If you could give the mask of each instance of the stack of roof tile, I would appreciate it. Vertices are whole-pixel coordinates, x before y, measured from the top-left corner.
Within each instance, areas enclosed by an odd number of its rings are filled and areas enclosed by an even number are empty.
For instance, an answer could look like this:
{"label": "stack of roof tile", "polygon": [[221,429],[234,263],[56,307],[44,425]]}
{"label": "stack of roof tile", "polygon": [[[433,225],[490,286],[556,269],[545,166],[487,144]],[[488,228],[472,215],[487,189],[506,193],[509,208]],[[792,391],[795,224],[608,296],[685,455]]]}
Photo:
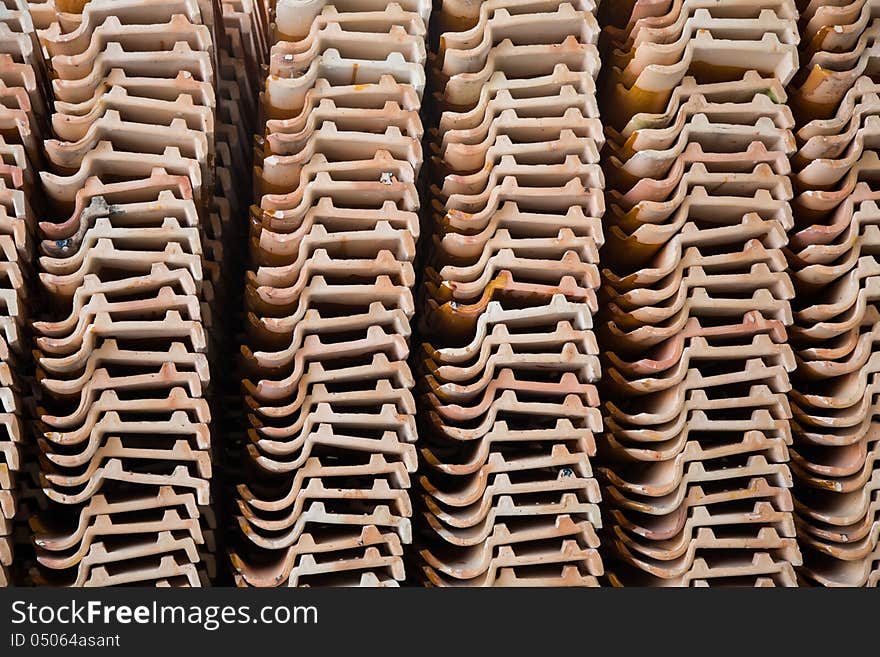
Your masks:
{"label": "stack of roof tile", "polygon": [[419,232],[417,180],[422,162],[420,106],[424,86],[425,37],[431,1],[407,0],[391,3],[368,0],[279,0],[272,9],[275,33],[262,100],[265,132],[257,139],[254,169],[256,200],[251,217],[251,259],[245,290],[250,335],[243,351],[250,372],[244,384],[250,424],[248,450],[252,468],[239,492],[241,547],[231,555],[238,584],[258,586],[395,586],[404,579],[403,544],[411,543],[410,473],[416,470],[414,401],[408,359],[415,247]]}
{"label": "stack of roof tile", "polygon": [[0,587],[11,584],[13,518],[16,512],[16,473],[22,464],[22,374],[29,370],[29,358],[27,320],[31,301],[28,289],[32,271],[33,241],[31,237],[35,223],[33,203],[38,203],[36,172],[41,164],[39,137],[46,123],[45,80],[39,48],[26,3],[21,0],[5,0],[0,6],[0,169],[0,270],[0,393],[0,510]]}
{"label": "stack of roof tile", "polygon": [[593,82],[600,68],[597,46],[598,30],[593,0],[492,0],[481,3],[443,0],[436,19],[445,31],[430,62],[436,130],[431,132],[430,230],[420,326],[426,341],[418,355],[422,434],[418,522],[419,576],[431,586],[596,586],[603,571],[598,551],[599,488],[590,466],[601,421],[595,384],[599,376],[598,349],[592,330],[599,276],[596,264],[602,239],[603,175],[598,162],[603,139]]}
{"label": "stack of roof tile", "polygon": [[210,306],[222,272],[221,225],[215,192],[215,161],[223,162],[217,147],[217,26],[211,0],[55,0],[52,22],[38,33],[50,65],[54,104],[42,183],[50,207],[39,227],[39,273],[46,311],[34,325],[40,396],[36,407],[41,487],[51,502],[49,511],[32,520],[39,566],[32,574],[37,583],[89,586],[122,584],[199,585],[214,575],[210,480],[212,474],[209,387]]}
{"label": "stack of roof tile", "polygon": [[880,59],[877,43],[880,32],[880,1],[863,0],[841,3],[801,2],[802,68],[791,88],[799,126],[794,180],[796,197],[793,203],[795,222],[788,254],[797,293],[795,324],[790,338],[799,362],[791,396],[795,445],[792,455],[799,540],[804,553],[803,576],[807,582],[827,586],[877,586],[880,581],[880,440],[877,421],[880,319],[876,305],[880,295],[880,157]]}
{"label": "stack of roof tile", "polygon": [[603,344],[606,435],[600,448],[605,499],[608,505],[610,579],[614,585],[700,586],[707,585],[795,585],[794,566],[800,563],[791,510],[789,374],[796,362],[786,342],[793,292],[783,252],[792,223],[789,155],[794,152],[793,119],[783,90],[797,68],[797,11],[792,0],[637,0],[608,3],[609,25],[603,34],[607,82],[603,99],[609,142],[603,161],[609,187],[599,332]]}

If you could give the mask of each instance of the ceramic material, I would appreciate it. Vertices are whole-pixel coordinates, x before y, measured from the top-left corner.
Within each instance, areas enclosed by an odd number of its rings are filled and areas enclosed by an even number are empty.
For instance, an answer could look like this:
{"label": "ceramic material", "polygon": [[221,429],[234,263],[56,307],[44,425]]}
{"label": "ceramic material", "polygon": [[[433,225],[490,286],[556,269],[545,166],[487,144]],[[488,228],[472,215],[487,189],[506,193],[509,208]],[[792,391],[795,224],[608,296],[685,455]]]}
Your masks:
{"label": "ceramic material", "polygon": [[428,58],[430,88],[438,105],[438,129],[428,134],[430,152],[431,246],[425,263],[420,330],[427,339],[418,358],[417,403],[426,421],[420,436],[422,457],[429,468],[419,477],[419,578],[430,586],[595,586],[604,569],[597,547],[599,489],[591,464],[601,426],[598,395],[599,359],[592,318],[597,309],[598,250],[605,242],[602,226],[604,176],[597,162],[606,137],[598,120],[595,80],[598,70],[595,7],[583,4],[524,1],[473,4],[443,2],[438,21],[450,30],[441,36],[438,54]]}
{"label": "ceramic material", "polygon": [[244,347],[247,460],[252,466],[237,491],[242,547],[233,554],[236,583],[243,586],[394,585],[405,578],[403,547],[413,541],[411,477],[417,466],[414,379],[407,364],[414,300],[416,242],[420,234],[418,180],[423,159],[420,108],[425,85],[426,39],[430,3],[285,2],[275,6],[276,41],[266,62],[268,70],[254,155],[255,198],[249,244],[253,267],[246,273],[245,298],[250,328]]}
{"label": "ceramic material", "polygon": [[14,524],[25,509],[21,499],[19,482],[26,463],[26,435],[23,419],[30,383],[26,374],[29,346],[28,326],[35,298],[30,279],[34,262],[34,229],[39,215],[44,209],[37,182],[37,171],[45,164],[39,145],[46,123],[46,74],[34,32],[35,28],[25,5],[13,3],[4,8],[0,32],[3,53],[0,57],[0,127],[3,133],[0,143],[0,285],[0,442],[0,586],[13,586],[22,575],[15,552]]}
{"label": "ceramic material", "polygon": [[38,564],[28,573],[34,582],[53,585],[92,586],[151,583],[158,586],[207,584],[217,573],[210,485],[212,477],[212,393],[213,345],[225,329],[214,321],[226,311],[229,266],[224,257],[234,240],[233,216],[242,216],[244,199],[231,182],[249,166],[248,120],[241,83],[267,59],[265,31],[267,16],[252,2],[230,2],[222,8],[197,0],[153,0],[143,3],[96,0],[51,13],[37,12],[37,40],[50,59],[56,102],[53,115],[44,114],[46,161],[39,181],[47,202],[41,210],[34,263],[48,302],[32,323],[39,394],[35,401],[39,484],[48,506],[31,518]]}
{"label": "ceramic material", "polygon": [[796,285],[787,271],[788,232],[796,226],[789,159],[797,150],[794,115],[785,106],[785,87],[797,70],[797,10],[792,2],[705,3],[700,0],[653,1],[625,3],[610,12],[611,24],[602,37],[611,68],[606,80],[605,110],[614,116],[603,161],[610,189],[597,330],[603,349],[604,435],[598,445],[603,496],[609,509],[608,578],[612,585],[696,586],[717,585],[797,585],[794,568],[802,564],[793,515],[791,455],[795,409],[788,397],[798,360],[788,340],[795,319]]}
{"label": "ceramic material", "polygon": [[804,18],[810,38],[806,55],[813,70],[802,69],[793,103],[803,126],[799,131],[800,149],[794,161],[799,196],[794,203],[796,230],[788,260],[800,300],[790,340],[799,360],[791,393],[794,443],[792,454],[798,534],[804,553],[803,578],[810,584],[822,586],[876,586],[877,509],[873,502],[877,485],[877,440],[873,425],[876,309],[873,302],[875,260],[872,245],[878,238],[875,220],[878,205],[870,188],[877,155],[873,137],[878,122],[872,74],[875,64],[873,43],[878,35],[874,3],[855,2],[827,7],[811,4]]}

